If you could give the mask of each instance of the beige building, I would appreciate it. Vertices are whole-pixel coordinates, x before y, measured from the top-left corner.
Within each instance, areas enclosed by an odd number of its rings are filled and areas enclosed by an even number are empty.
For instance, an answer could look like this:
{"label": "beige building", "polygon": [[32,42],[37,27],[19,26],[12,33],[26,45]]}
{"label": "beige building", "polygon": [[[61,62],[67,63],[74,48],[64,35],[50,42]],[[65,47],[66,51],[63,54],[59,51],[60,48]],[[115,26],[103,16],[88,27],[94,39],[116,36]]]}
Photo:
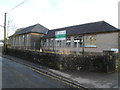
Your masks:
{"label": "beige building", "polygon": [[41,37],[45,35],[47,33],[48,29],[43,26],[39,24],[37,24],[24,28],[18,29],[15,33],[14,35],[13,33],[13,35],[9,37],[8,44],[9,42],[9,47],[17,49],[39,49],[40,47],[40,37]]}
{"label": "beige building", "polygon": [[[105,22],[106,21],[101,21],[99,22],[90,23],[79,25],[73,26],[61,28],[56,29],[52,30],[49,30],[47,34],[41,38],[42,43],[41,41],[41,47],[43,50],[54,51],[62,52],[73,53],[91,52],[92,54],[92,52],[96,53],[96,52],[100,53],[104,51],[104,50],[115,51],[116,53],[120,52],[120,30],[119,30],[111,25]],[[61,40],[63,38],[64,38],[64,35],[61,34],[61,39],[59,39],[60,37],[58,38],[57,40],[56,32],[60,33],[62,31],[65,31],[65,39]],[[59,37],[60,35],[59,33]]]}
{"label": "beige building", "polygon": [[24,28],[17,30],[13,35],[9,37],[9,42],[8,40],[9,45],[11,48],[20,49],[42,49],[45,51],[55,51],[63,53],[83,53],[87,52],[96,53],[100,53],[104,51],[104,50],[115,51],[116,53],[120,52],[120,30],[107,23],[104,21],[98,21],[100,22],[96,22],[79,25],[72,26],[61,28],[50,30],[39,24],[38,24]]}
{"label": "beige building", "polygon": [[109,51],[114,50],[117,52],[118,52],[119,47],[119,43],[118,42],[120,39],[119,34],[120,32],[107,32],[105,33],[98,33],[94,35],[95,41],[96,42],[92,44],[93,43],[90,43],[91,42],[93,41],[89,40],[91,41],[88,43],[91,45],[95,44],[94,45],[96,46],[94,47],[86,47],[88,41],[86,39],[87,37],[91,37],[92,35],[93,34],[83,36],[85,37],[85,51],[87,52],[91,51],[89,52],[102,52],[104,50],[111,50]]}

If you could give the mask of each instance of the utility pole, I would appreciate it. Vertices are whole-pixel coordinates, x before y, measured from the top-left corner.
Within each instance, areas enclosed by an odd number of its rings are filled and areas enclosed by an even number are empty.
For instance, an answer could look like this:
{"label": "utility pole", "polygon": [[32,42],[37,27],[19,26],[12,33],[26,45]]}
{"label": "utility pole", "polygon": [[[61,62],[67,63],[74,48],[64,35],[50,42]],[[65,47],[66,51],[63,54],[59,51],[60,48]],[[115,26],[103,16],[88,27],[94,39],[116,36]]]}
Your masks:
{"label": "utility pole", "polygon": [[24,1],[13,8],[6,13],[4,15],[4,53],[6,53],[7,46],[6,42],[7,44],[6,31],[6,18],[8,13],[21,5],[27,1],[28,0],[24,0]]}
{"label": "utility pole", "polygon": [[6,14],[8,13],[5,13],[4,16],[4,54],[6,51]]}

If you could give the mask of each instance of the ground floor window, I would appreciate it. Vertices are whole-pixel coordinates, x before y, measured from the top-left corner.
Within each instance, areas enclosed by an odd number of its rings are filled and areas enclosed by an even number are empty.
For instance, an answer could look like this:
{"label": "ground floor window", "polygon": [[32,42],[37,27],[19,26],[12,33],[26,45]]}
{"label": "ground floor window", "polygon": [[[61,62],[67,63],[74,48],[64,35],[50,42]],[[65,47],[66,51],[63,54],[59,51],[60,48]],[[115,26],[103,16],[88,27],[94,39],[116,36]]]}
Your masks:
{"label": "ground floor window", "polygon": [[62,43],[61,40],[57,40],[56,43],[57,47],[61,47]]}
{"label": "ground floor window", "polygon": [[70,47],[71,43],[71,37],[67,37],[66,40],[66,47]]}
{"label": "ground floor window", "polygon": [[42,45],[43,47],[47,46],[47,44],[46,39],[42,39]]}
{"label": "ground floor window", "polygon": [[52,38],[48,39],[48,43],[49,47],[55,46],[54,45],[54,40],[55,39]]}
{"label": "ground floor window", "polygon": [[87,37],[86,35],[85,42],[85,47],[96,47],[96,35],[88,35]]}
{"label": "ground floor window", "polygon": [[83,41],[83,37],[81,36],[75,36],[74,39],[74,47],[82,47]]}

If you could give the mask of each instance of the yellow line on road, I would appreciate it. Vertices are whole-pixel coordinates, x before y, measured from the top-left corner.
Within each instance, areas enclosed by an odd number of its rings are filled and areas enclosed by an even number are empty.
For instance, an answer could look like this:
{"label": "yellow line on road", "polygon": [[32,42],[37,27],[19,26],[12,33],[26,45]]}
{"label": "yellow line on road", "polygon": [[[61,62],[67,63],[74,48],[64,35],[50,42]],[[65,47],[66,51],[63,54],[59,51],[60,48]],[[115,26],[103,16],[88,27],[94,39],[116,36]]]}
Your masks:
{"label": "yellow line on road", "polygon": [[[30,69],[41,74],[51,78],[62,82],[68,85],[76,88],[81,88],[77,86],[72,84],[59,79],[49,75],[45,73],[41,72],[38,70],[34,69],[30,67],[27,67]],[[85,90],[83,88],[80,89]]]}
{"label": "yellow line on road", "polygon": [[57,78],[47,74],[33,68],[28,65],[24,64],[14,60],[11,60],[17,63],[21,64],[25,66],[33,71],[34,71],[41,74],[51,78],[62,82],[70,86],[81,89],[82,90],[86,90],[84,88],[74,85],[70,83]]}

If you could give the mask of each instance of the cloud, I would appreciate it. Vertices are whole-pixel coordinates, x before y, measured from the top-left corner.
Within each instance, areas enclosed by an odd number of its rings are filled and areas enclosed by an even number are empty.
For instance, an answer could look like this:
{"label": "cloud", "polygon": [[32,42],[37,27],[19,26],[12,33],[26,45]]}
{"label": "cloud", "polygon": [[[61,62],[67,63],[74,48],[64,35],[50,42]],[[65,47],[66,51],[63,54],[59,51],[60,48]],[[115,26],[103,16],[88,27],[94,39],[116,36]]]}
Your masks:
{"label": "cloud", "polygon": [[[111,24],[112,25],[116,27],[117,27],[118,19],[118,0],[27,0],[24,4],[19,7],[18,7],[9,13],[8,18],[12,20],[14,25],[15,23],[18,28],[29,26],[34,24],[39,23],[46,27],[50,29],[56,28],[69,26],[73,25],[82,24],[86,23],[99,21],[104,20]],[[11,3],[13,3],[13,6],[15,6],[16,2],[16,0],[11,0]],[[24,0],[19,0],[19,2],[22,2]],[[12,5],[10,5],[9,9],[10,7],[11,9]],[[14,26],[13,24],[12,28]]]}
{"label": "cloud", "polygon": [[[0,5],[0,25],[3,26],[4,26],[4,13],[6,9],[7,11],[7,7],[6,7],[1,4]],[[4,36],[4,28],[2,27],[0,27],[0,40],[4,38],[3,34]]]}
{"label": "cloud", "polygon": [[[117,17],[117,6],[114,5],[117,5],[117,2],[113,0],[93,0],[59,0],[60,1],[56,0],[28,0],[28,2],[24,5],[19,8],[18,8],[15,10],[14,11],[13,17],[15,18],[15,22],[20,24],[18,26],[30,25],[36,23],[44,24],[48,26],[50,28],[55,28],[68,25],[77,24],[85,23],[95,21],[104,20],[111,21],[107,19],[109,18],[108,17],[113,20],[115,19],[116,21]],[[24,23],[23,21],[24,19]],[[116,27],[116,24],[115,25]]]}

